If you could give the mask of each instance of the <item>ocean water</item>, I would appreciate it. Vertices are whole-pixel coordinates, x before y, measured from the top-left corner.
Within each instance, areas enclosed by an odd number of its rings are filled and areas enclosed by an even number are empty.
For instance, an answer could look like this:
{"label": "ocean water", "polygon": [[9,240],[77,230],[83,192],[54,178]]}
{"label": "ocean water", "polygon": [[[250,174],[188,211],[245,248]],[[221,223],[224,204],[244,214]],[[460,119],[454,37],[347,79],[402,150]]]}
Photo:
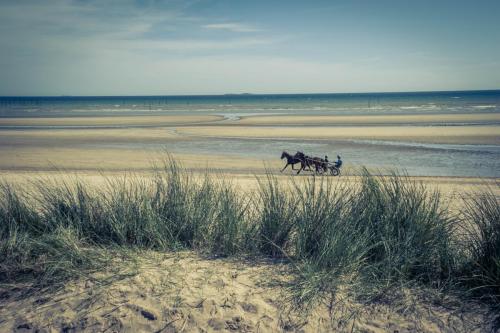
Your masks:
{"label": "ocean water", "polygon": [[488,112],[500,112],[500,90],[488,91],[389,93],[321,94],[261,95],[248,94],[203,96],[123,96],[119,97],[107,96],[101,97],[91,96],[77,97],[71,96],[49,97],[0,97],[0,117],[65,116],[133,115],[150,114],[222,114],[226,115],[253,114],[345,114],[418,114]]}
{"label": "ocean water", "polygon": [[[135,96],[113,97],[0,97],[0,117],[55,117],[129,115],[178,115],[187,114],[220,115],[233,120],[243,116],[280,114],[307,115],[406,115],[500,113],[500,90],[487,91],[396,93],[330,94],[264,95],[249,94],[209,96]],[[364,165],[381,169],[396,168],[406,170],[410,175],[445,176],[500,177],[500,145],[478,145],[438,144],[390,141],[347,140],[251,139],[219,139],[191,138],[170,143],[165,147],[172,152],[215,153],[237,157],[243,155],[265,160],[279,157],[282,150],[302,150],[312,155],[320,156],[329,155],[332,161],[337,154],[341,155],[346,164],[353,166]],[[159,149],[159,144],[113,144],[114,148]],[[449,123],[450,126],[476,125],[472,123]],[[498,125],[500,134],[500,124],[491,123],[487,125]]]}

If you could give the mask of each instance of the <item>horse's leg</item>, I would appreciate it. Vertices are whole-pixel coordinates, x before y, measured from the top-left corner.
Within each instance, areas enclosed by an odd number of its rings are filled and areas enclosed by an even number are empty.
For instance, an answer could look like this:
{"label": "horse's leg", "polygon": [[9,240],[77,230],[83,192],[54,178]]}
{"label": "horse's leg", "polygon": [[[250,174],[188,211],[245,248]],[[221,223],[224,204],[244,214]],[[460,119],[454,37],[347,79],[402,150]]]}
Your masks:
{"label": "horse's leg", "polygon": [[301,164],[301,165],[298,171],[297,170],[297,175],[304,169],[304,165],[302,161]]}
{"label": "horse's leg", "polygon": [[282,172],[286,169],[289,164],[288,162],[285,166],[280,172]]}

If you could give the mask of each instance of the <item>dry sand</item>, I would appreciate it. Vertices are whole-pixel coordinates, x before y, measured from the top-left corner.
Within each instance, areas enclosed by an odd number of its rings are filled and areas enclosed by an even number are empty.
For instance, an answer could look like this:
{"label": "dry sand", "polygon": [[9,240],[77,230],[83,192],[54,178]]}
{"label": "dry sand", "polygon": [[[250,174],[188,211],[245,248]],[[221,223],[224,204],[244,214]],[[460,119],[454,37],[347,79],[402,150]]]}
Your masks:
{"label": "dry sand", "polygon": [[400,303],[389,306],[383,302],[367,304],[356,303],[344,295],[338,295],[332,304],[330,299],[316,306],[307,314],[303,311],[290,312],[284,302],[286,295],[279,286],[290,280],[286,265],[272,262],[203,258],[189,252],[173,254],[164,254],[145,252],[138,257],[137,275],[123,278],[112,277],[105,283],[100,284],[90,278],[68,283],[60,292],[47,292],[20,298],[19,291],[0,291],[0,332],[212,332],[424,332],[481,332],[489,330],[487,309],[471,304],[461,304],[451,299],[441,299],[440,304],[431,305],[420,301],[416,295],[407,292]]}
{"label": "dry sand", "polygon": [[[99,187],[107,184],[110,179],[121,178],[132,179],[136,177],[143,178],[153,177],[149,164],[143,164],[143,160],[138,160],[137,165],[129,164],[129,170],[122,170],[122,166],[109,164],[106,169],[92,170],[91,166],[97,161],[88,160],[89,166],[83,163],[81,167],[86,169],[79,170],[69,165],[69,171],[64,169],[56,170],[49,165],[45,170],[42,164],[36,171],[28,170],[21,171],[15,170],[6,170],[0,171],[0,180],[15,185],[20,185],[24,190],[29,189],[33,182],[38,180],[61,181],[67,181],[71,182],[76,179],[92,186]],[[463,198],[475,193],[489,191],[500,197],[500,183],[499,179],[466,177],[408,177],[408,181],[414,181],[423,185],[430,191],[439,190],[443,205],[449,205],[451,209],[456,210],[463,204]],[[212,177],[223,177],[226,181],[230,181],[238,191],[250,194],[259,189],[259,179],[266,180],[264,165],[262,171],[256,168],[249,171],[244,171],[244,166],[236,164],[223,166],[222,162],[213,166]],[[177,161],[181,161],[186,168],[196,177],[203,177],[207,169],[196,164],[196,157],[174,155]],[[290,173],[279,174],[275,173],[277,180],[283,184],[291,184],[292,180],[299,183],[311,177],[307,173],[297,176]],[[338,183],[345,183],[349,186],[358,186],[360,178],[354,175],[344,175],[340,177],[327,177],[328,181],[332,182],[334,186]],[[345,173],[356,174],[358,170],[345,170]],[[150,156],[153,162],[160,166],[162,162],[154,159]]]}
{"label": "dry sand", "polygon": [[[1,150],[0,171],[11,172],[28,171],[33,172],[40,171],[44,172],[56,170],[67,172],[139,172],[151,170],[153,164],[158,163],[167,156],[167,151],[160,148],[156,150],[124,149],[84,147],[77,149],[69,147],[29,147],[25,148],[11,147],[6,147]],[[171,154],[177,160],[181,162],[191,170],[202,171],[208,169],[214,169],[228,173],[243,172],[250,174],[265,172],[266,165],[276,171],[282,167],[281,160],[269,161],[248,158],[242,159],[228,156],[184,154]]]}

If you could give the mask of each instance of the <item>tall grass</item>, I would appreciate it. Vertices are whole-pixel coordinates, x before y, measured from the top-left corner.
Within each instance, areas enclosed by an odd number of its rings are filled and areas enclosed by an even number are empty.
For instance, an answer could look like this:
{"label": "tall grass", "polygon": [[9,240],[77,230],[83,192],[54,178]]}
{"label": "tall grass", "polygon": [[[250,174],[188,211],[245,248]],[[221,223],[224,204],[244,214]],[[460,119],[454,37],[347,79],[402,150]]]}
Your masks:
{"label": "tall grass", "polygon": [[465,231],[464,240],[465,249],[468,255],[462,266],[463,279],[466,284],[475,295],[492,300],[500,305],[500,208],[499,201],[491,189],[482,193],[477,193],[464,197],[464,204],[461,213],[461,219],[463,230]]}
{"label": "tall grass", "polygon": [[0,184],[0,281],[7,282],[15,280],[21,280],[32,277],[36,277],[39,283],[44,284],[54,283],[78,275],[83,271],[101,267],[106,260],[103,253],[99,248],[87,246],[75,229],[68,225],[55,225],[45,222],[41,213],[28,203],[25,195],[15,191],[10,185]]}
{"label": "tall grass", "polygon": [[297,200],[296,196],[290,195],[290,186],[283,185],[274,177],[268,173],[265,179],[258,179],[259,187],[259,191],[258,196],[259,200],[257,204],[258,208],[257,221],[256,221],[258,236],[258,249],[262,254],[277,257],[284,255],[289,247],[291,239],[291,234],[296,222]]}
{"label": "tall grass", "polygon": [[452,229],[450,224],[451,220],[446,211],[440,204],[439,193],[427,191],[423,186],[404,175],[393,175],[389,177],[380,177],[374,176],[364,169],[358,183],[335,183],[331,180],[311,178],[307,180],[305,186],[295,186],[294,190],[299,198],[299,207],[296,213],[295,244],[295,256],[303,262],[297,279],[292,286],[292,292],[302,301],[312,301],[326,290],[334,291],[340,285],[346,286],[346,282],[356,286],[356,292],[369,294],[373,292],[370,288],[403,283],[410,281],[438,286],[446,282],[456,265],[451,246]]}
{"label": "tall grass", "polygon": [[[271,174],[259,179],[257,192],[243,194],[221,176],[191,174],[169,158],[163,167],[157,169],[152,177],[128,177],[109,179],[105,186],[94,187],[77,180],[65,181],[36,181],[29,193],[5,184],[0,184],[0,282],[17,281],[22,278],[45,284],[55,283],[107,265],[109,261],[104,253],[111,250],[134,248],[165,250],[189,249],[221,255],[240,255],[245,254],[288,258],[296,269],[296,279],[290,290],[295,301],[310,304],[326,293],[332,294],[341,286],[350,286],[359,293],[382,287],[407,283],[424,284],[431,287],[456,286],[462,281],[482,295],[498,294],[500,234],[498,200],[491,192],[475,196],[465,203],[460,219],[450,214],[448,208],[441,202],[439,192],[430,191],[405,175],[393,174],[387,177],[374,176],[364,169],[361,176],[351,182],[325,177],[279,180]],[[453,230],[457,224],[470,226],[465,237],[457,238]]]}
{"label": "tall grass", "polygon": [[441,204],[439,192],[430,192],[421,184],[404,175],[393,174],[384,178],[371,175],[364,169],[360,190],[351,206],[349,217],[354,220],[349,223],[358,224],[365,234],[369,235],[367,259],[369,263],[370,274],[389,282],[396,280],[418,280],[424,282],[439,282],[448,277],[454,266],[454,260],[450,245],[452,234],[451,220],[447,209]]}

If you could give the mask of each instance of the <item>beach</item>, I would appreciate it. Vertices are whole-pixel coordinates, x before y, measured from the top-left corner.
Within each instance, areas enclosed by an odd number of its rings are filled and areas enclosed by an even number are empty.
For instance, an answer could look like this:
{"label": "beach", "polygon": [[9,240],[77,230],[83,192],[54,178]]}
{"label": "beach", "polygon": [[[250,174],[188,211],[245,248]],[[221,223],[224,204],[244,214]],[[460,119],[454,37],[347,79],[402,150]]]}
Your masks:
{"label": "beach", "polygon": [[[283,111],[273,114],[268,110],[254,112],[245,103],[231,113],[225,110],[200,111],[199,106],[191,106],[193,113],[186,116],[185,111],[161,110],[156,114],[118,110],[116,114],[95,115],[94,109],[73,115],[70,107],[56,109],[58,116],[0,116],[0,180],[31,194],[41,188],[39,184],[71,184],[76,181],[90,187],[89,193],[97,193],[123,181],[150,184],[168,161],[175,160],[186,172],[202,179],[205,174],[231,184],[238,195],[256,200],[268,176],[283,185],[310,181],[314,174],[306,169],[298,175],[289,167],[281,172],[286,162],[280,159],[282,151],[302,151],[313,156],[327,156],[334,162],[339,154],[344,162],[341,177],[319,176],[314,179],[327,181],[334,188],[355,189],[363,184],[363,168],[389,182],[397,173],[404,184],[420,184],[430,192],[440,191],[440,204],[455,216],[462,210],[465,199],[486,191],[500,197],[500,113],[485,109],[468,112],[463,111],[412,109],[388,112],[364,110],[360,111]],[[55,290],[49,288],[33,292],[21,282],[0,286],[0,331],[131,332],[223,331],[244,332],[327,332],[331,331],[402,332],[481,332],[489,330],[494,318],[488,306],[424,288],[393,289],[381,302],[358,300],[340,286],[336,293],[304,310],[293,309],[288,289],[290,281],[302,274],[296,267],[302,267],[293,260],[238,255],[234,256],[218,255],[194,246],[191,250],[161,251],[145,248],[102,269],[69,280]],[[101,255],[113,250],[102,247]],[[85,245],[78,245],[79,250],[86,250]]]}
{"label": "beach", "polygon": [[500,55],[500,1],[335,1],[266,1],[178,0],[131,1],[0,1],[0,333],[417,333],[500,333]]}
{"label": "beach", "polygon": [[176,115],[154,116],[140,116],[41,118],[0,118],[0,151],[3,157],[0,163],[0,169],[21,171],[48,170],[55,166],[68,171],[74,170],[85,171],[147,170],[152,161],[162,153],[171,153],[190,168],[200,170],[207,167],[233,172],[262,172],[265,164],[277,169],[280,164],[279,157],[283,150],[293,152],[300,150],[314,156],[330,155],[331,160],[338,154],[343,155],[347,166],[364,166],[382,169],[387,168],[406,169],[414,176],[455,176],[495,178],[499,176],[498,171],[500,117],[498,113],[476,113],[472,114],[347,116],[297,115],[265,116],[246,116],[235,120],[213,115],[180,116]]}
{"label": "beach", "polygon": [[[189,170],[201,173],[209,170],[226,174],[244,188],[256,188],[255,177],[270,172],[283,178],[295,174],[289,167],[283,174],[279,172],[285,164],[279,158],[282,150],[296,147],[307,152],[308,145],[316,152],[322,147],[329,149],[343,147],[360,150],[362,154],[373,156],[371,150],[384,154],[383,158],[406,151],[413,151],[412,158],[420,159],[419,150],[427,154],[451,154],[446,145],[468,147],[478,145],[489,147],[500,147],[499,125],[490,125],[500,120],[498,114],[487,113],[470,115],[394,116],[256,116],[227,121],[218,116],[158,116],[63,118],[0,118],[0,172],[5,180],[19,180],[25,177],[56,177],[67,174],[75,174],[82,178],[90,177],[96,179],[104,175],[118,176],[124,173],[146,175],[169,154]],[[429,186],[439,188],[450,197],[457,197],[457,192],[495,185],[497,177],[490,177],[499,170],[492,170],[484,177],[470,169],[464,176],[454,176],[452,172],[445,174],[408,174]],[[367,164],[356,164],[345,155],[344,176],[357,175],[361,166],[366,166],[376,172],[386,173],[393,169],[404,173],[404,167],[397,163],[389,163],[379,166],[366,159]],[[498,155],[486,156],[492,160],[493,168],[499,164]],[[449,126],[450,122],[462,124],[470,120],[474,125]],[[258,145],[262,151],[246,151]],[[328,153],[333,160],[335,152],[326,151],[317,153]],[[311,172],[303,171],[301,177],[309,177]],[[421,125],[432,121],[433,126]],[[389,140],[393,145],[385,144]]]}
{"label": "beach", "polygon": [[[181,116],[177,115],[143,116],[37,118],[0,118],[0,174],[4,180],[17,182],[27,178],[61,177],[72,175],[97,182],[106,177],[117,177],[127,174],[148,177],[152,169],[161,166],[165,158],[171,156],[185,168],[196,173],[212,172],[224,174],[245,189],[257,187],[256,177],[271,173],[284,180],[296,173],[289,167],[281,174],[285,162],[279,159],[282,150],[316,152],[320,156],[327,153],[333,161],[338,148],[356,153],[351,155],[343,154],[344,162],[343,177],[356,176],[363,165],[376,173],[387,174],[393,171],[404,173],[430,187],[439,189],[445,193],[445,197],[459,199],[461,193],[492,187],[496,193],[500,162],[500,117],[498,113],[477,113],[473,114],[344,116],[298,115],[264,116],[245,116],[235,120],[213,115]],[[473,165],[481,162],[485,175],[464,163],[468,160],[459,160],[453,155],[466,156],[470,151],[484,159],[472,161]],[[440,164],[449,163],[451,169],[446,169],[447,164],[441,165],[437,173],[433,162],[424,160],[428,155],[436,158]],[[312,172],[304,171],[297,177],[310,177]],[[386,161],[382,164],[372,163],[379,158]],[[416,163],[406,168],[402,161]],[[462,175],[454,175],[456,170],[465,170]],[[355,163],[353,157],[367,163]],[[484,146],[486,151],[476,150]],[[403,154],[409,154],[409,161]]]}
{"label": "beach", "polygon": [[265,333],[423,333],[500,333],[500,61],[500,1],[363,1],[167,1],[32,1],[0,1],[0,333]]}

